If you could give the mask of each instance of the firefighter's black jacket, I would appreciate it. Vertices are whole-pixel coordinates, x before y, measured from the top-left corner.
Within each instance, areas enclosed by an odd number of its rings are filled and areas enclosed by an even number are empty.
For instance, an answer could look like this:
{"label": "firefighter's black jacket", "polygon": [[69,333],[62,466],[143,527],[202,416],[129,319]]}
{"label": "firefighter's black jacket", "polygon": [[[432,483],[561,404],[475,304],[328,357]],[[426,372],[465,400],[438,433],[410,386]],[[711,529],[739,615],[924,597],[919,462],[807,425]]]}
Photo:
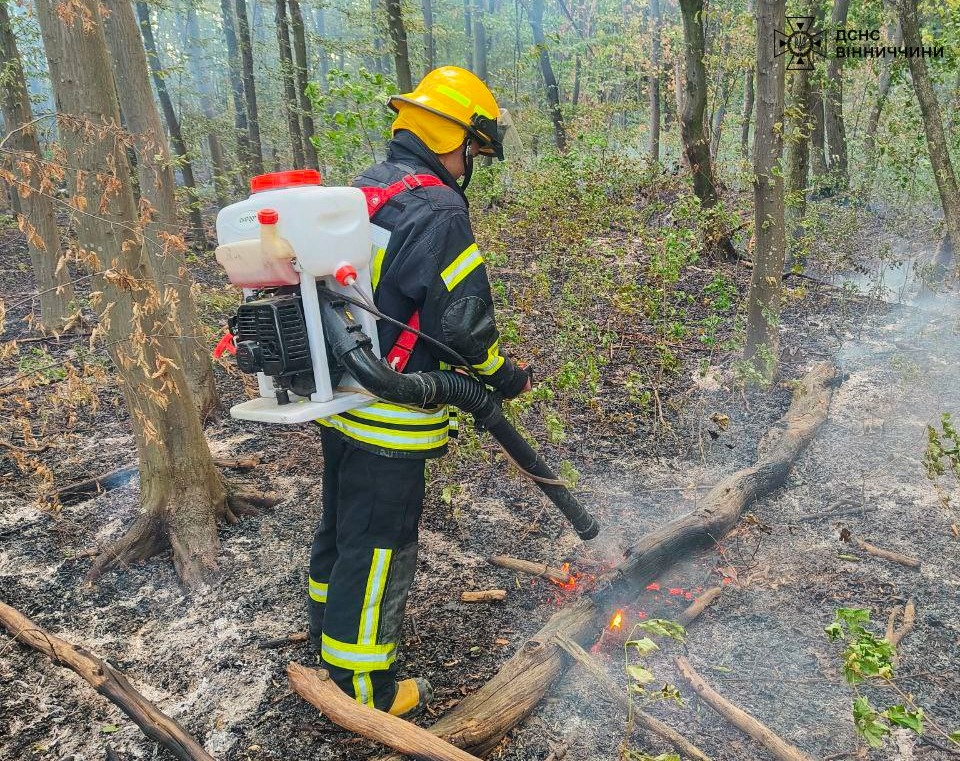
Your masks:
{"label": "firefighter's black jacket", "polygon": [[[389,242],[373,256],[372,275],[375,305],[387,315],[405,323],[415,310],[419,311],[421,332],[449,346],[468,361],[485,381],[509,399],[521,392],[529,376],[500,350],[489,281],[483,259],[475,243],[467,211],[468,201],[452,176],[417,136],[401,130],[390,143],[386,160],[370,168],[354,181],[355,187],[388,186],[408,175],[425,174],[437,176],[445,185],[413,188],[389,200],[372,220],[375,225],[389,231]],[[400,444],[395,448],[378,446],[378,434],[369,428],[383,419],[385,411],[365,413],[362,409],[328,419],[331,423],[366,447],[391,456],[433,457],[445,452],[446,438],[436,449],[425,444],[412,451]],[[440,369],[441,362],[455,366],[455,359],[423,339],[417,342],[404,371],[408,373]],[[401,329],[382,320],[378,324],[379,343],[384,356],[395,343]],[[406,422],[392,425],[403,433]]]}

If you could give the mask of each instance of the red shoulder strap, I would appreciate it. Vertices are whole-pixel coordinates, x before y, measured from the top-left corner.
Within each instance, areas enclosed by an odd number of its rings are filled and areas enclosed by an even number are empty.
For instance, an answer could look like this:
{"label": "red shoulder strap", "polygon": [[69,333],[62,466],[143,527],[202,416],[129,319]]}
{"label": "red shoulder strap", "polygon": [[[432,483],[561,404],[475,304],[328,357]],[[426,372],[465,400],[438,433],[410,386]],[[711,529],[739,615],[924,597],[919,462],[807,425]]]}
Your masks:
{"label": "red shoulder strap", "polygon": [[414,175],[410,174],[405,176],[400,180],[386,187],[363,187],[359,188],[365,194],[370,219],[392,198],[404,192],[420,187],[428,187],[444,185],[443,181],[433,175],[421,174]]}

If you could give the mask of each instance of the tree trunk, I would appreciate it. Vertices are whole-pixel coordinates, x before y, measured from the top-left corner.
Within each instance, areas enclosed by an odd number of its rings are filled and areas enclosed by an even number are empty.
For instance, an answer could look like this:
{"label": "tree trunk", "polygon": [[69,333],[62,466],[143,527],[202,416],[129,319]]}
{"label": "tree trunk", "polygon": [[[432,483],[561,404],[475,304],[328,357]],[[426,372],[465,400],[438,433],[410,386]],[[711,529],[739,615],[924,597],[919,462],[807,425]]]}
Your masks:
{"label": "tree trunk", "polygon": [[[846,191],[849,185],[847,148],[842,103],[842,79],[840,59],[835,56],[828,59],[826,86],[824,93],[824,117],[826,141],[828,149],[828,167],[832,177],[832,185],[837,190]],[[850,0],[834,0],[831,22],[831,29],[845,28]]]}
{"label": "tree trunk", "polygon": [[806,195],[809,171],[809,152],[811,126],[809,120],[810,70],[798,70],[793,72],[791,91],[791,100],[787,124],[786,193],[785,224],[792,242],[797,241],[803,234],[802,224],[806,213]]}
{"label": "tree trunk", "polygon": [[657,164],[660,160],[661,87],[662,65],[662,17],[659,0],[650,0],[651,32],[651,54],[649,84],[649,119],[648,152],[651,164]]}
{"label": "tree trunk", "polygon": [[126,126],[132,137],[141,197],[150,205],[150,216],[144,227],[145,248],[157,280],[158,291],[162,296],[172,287],[174,303],[165,301],[164,307],[170,310],[173,334],[181,337],[178,342],[183,368],[200,414],[204,417],[219,406],[209,351],[198,337],[202,334],[191,289],[193,282],[186,267],[178,223],[174,176],[166,135],[153,97],[144,46],[133,9],[128,0],[101,0],[108,13],[103,20],[103,31],[113,60],[116,89],[122,100],[120,107]]}
{"label": "tree trunk", "polygon": [[694,191],[705,209],[715,205],[718,199],[711,158],[709,132],[705,119],[707,95],[707,78],[703,60],[705,53],[705,40],[703,24],[703,0],[680,0],[685,46],[685,78],[681,116],[681,134],[686,158],[693,180]]}
{"label": "tree trunk", "polygon": [[816,181],[814,185],[819,189],[822,184],[822,179],[826,176],[828,169],[826,158],[826,142],[824,110],[824,106],[821,87],[819,82],[812,82],[808,100],[809,110],[809,119],[811,126],[811,166],[812,174]]}
{"label": "tree trunk", "polygon": [[422,0],[422,10],[424,26],[424,52],[425,60],[424,75],[434,68],[436,56],[436,45],[434,36],[433,21],[433,11],[432,0]]}
{"label": "tree trunk", "polygon": [[410,92],[413,88],[408,49],[406,28],[403,21],[401,4],[401,0],[385,0],[388,28],[393,50],[398,87],[402,93]]}
{"label": "tree trunk", "polygon": [[327,76],[329,71],[329,59],[326,41],[326,28],[325,9],[321,6],[312,9],[312,14],[314,29],[319,41],[318,48],[318,70],[321,89],[325,94],[328,90]]}
{"label": "tree trunk", "polygon": [[247,118],[249,143],[251,151],[251,169],[256,174],[263,174],[264,168],[254,70],[251,39],[247,11],[246,0],[235,0],[235,7],[237,26],[238,45],[242,69],[242,81]]}
{"label": "tree trunk", "polygon": [[295,68],[292,59],[290,37],[286,9],[286,0],[275,0],[275,20],[279,52],[279,67],[284,92],[283,107],[286,118],[292,152],[294,168],[303,168],[305,164],[303,138],[298,110],[298,101]]}
{"label": "tree trunk", "polygon": [[[960,191],[945,136],[939,105],[924,58],[917,56],[908,58],[914,88],[923,118],[929,156],[944,212],[946,231],[949,242],[942,246],[939,264],[945,267],[949,262],[950,254],[960,248]],[[921,45],[916,0],[897,0],[897,6],[904,44],[908,49],[918,49]]]}
{"label": "tree trunk", "polygon": [[229,174],[221,141],[215,126],[217,118],[217,109],[214,104],[216,97],[214,84],[204,72],[205,64],[205,57],[195,8],[190,4],[186,11],[186,23],[187,59],[189,64],[192,83],[197,92],[201,110],[205,123],[208,148],[210,156],[212,180],[218,204],[222,207],[228,203],[227,188]]}
{"label": "tree trunk", "polygon": [[234,122],[237,135],[238,156],[241,176],[249,172],[256,162],[249,136],[250,132],[246,106],[242,64],[237,37],[234,10],[232,0],[221,0],[221,20],[223,25],[234,110]]}
{"label": "tree trunk", "polygon": [[[882,112],[888,95],[892,79],[894,60],[893,56],[884,54],[881,64],[881,70],[878,81],[878,92],[870,112],[864,138],[864,145],[867,158],[867,176],[871,180],[877,164],[876,137]],[[899,24],[893,23],[888,28],[889,46],[902,46],[902,36]]]}
{"label": "tree trunk", "polygon": [[[61,260],[60,239],[51,196],[54,187],[48,187],[47,170],[39,161],[41,149],[31,122],[33,118],[23,69],[7,10],[7,0],[0,0],[0,70],[3,74],[0,102],[7,139],[7,149],[13,153],[11,157],[30,169],[18,179],[31,191],[20,199],[22,214],[19,220],[24,230],[39,297],[40,313],[39,328],[58,331],[77,309],[72,304],[75,294],[66,266]],[[19,196],[16,184],[11,184],[13,196]]]}
{"label": "tree trunk", "polygon": [[745,358],[768,383],[776,377],[778,357],[778,326],[785,255],[784,211],[784,186],[780,163],[783,145],[782,128],[783,123],[785,56],[774,56],[774,48],[769,39],[769,29],[785,29],[785,0],[757,0],[757,102],[754,144],[754,227],[755,245],[751,283],[748,295]]}
{"label": "tree trunk", "polygon": [[194,247],[205,250],[207,246],[206,235],[199,207],[193,170],[181,129],[167,89],[153,34],[149,6],[142,0],[137,0],[136,7],[144,46],[153,80],[164,115],[174,150],[177,156],[185,187],[190,197],[189,214],[194,241]]}
{"label": "tree trunk", "polygon": [[310,101],[306,94],[308,66],[304,22],[301,7],[298,0],[289,0],[291,25],[293,36],[293,46],[295,69],[295,76],[297,95],[302,122],[302,137],[305,162],[308,167],[319,170],[319,165],[316,150],[311,139],[315,134],[315,129]]}
{"label": "tree trunk", "polygon": [[754,67],[750,66],[744,70],[744,105],[742,114],[741,129],[741,155],[746,160],[750,159],[749,147],[750,126],[754,108]]}
{"label": "tree trunk", "polygon": [[538,52],[540,68],[546,90],[546,98],[554,130],[555,145],[560,152],[565,151],[567,142],[565,124],[560,104],[559,87],[551,63],[543,28],[544,0],[531,0],[528,16],[532,30],[534,42]]}
{"label": "tree trunk", "polygon": [[[825,420],[834,389],[837,385],[837,369],[826,363],[816,365],[801,381],[785,416],[759,442],[757,463],[728,475],[703,498],[696,509],[646,534],[625,553],[625,560],[597,579],[595,589],[553,615],[539,631],[529,638],[487,684],[468,696],[429,728],[430,732],[457,746],[482,757],[511,729],[528,716],[569,663],[558,640],[567,639],[584,646],[593,641],[613,611],[607,609],[635,597],[644,586],[671,568],[677,561],[698,550],[712,548],[736,525],[746,507],[782,486],[794,464]],[[378,761],[399,761],[397,754],[389,754]]]}
{"label": "tree trunk", "polygon": [[[76,0],[77,13],[61,20],[54,0],[37,0],[36,5],[58,112],[68,116],[61,120],[61,137],[77,171],[70,175],[74,195],[92,191],[94,214],[76,216],[79,243],[88,253],[88,264],[95,272],[109,266],[113,277],[96,276],[94,283],[101,296],[100,328],[120,378],[140,461],[142,514],[128,533],[96,560],[95,570],[115,562],[128,563],[142,560],[170,546],[179,576],[188,587],[198,584],[215,565],[218,547],[217,520],[235,520],[223,483],[215,467],[186,378],[173,359],[179,353],[162,313],[158,312],[159,296],[149,258],[140,255],[142,243],[137,232],[138,219],[126,154],[115,134],[120,118],[98,6],[94,0]],[[77,180],[82,171],[86,185]]]}
{"label": "tree trunk", "polygon": [[472,21],[471,0],[463,0],[463,14],[464,22],[465,44],[464,49],[466,56],[466,68],[472,71],[474,70],[473,41]]}
{"label": "tree trunk", "polygon": [[488,79],[488,72],[487,51],[488,47],[486,31],[484,20],[484,0],[474,0],[473,17],[475,74],[486,83]]}
{"label": "tree trunk", "polygon": [[[723,70],[722,66],[718,66],[718,79],[714,102],[715,108],[711,122],[711,136],[710,149],[712,160],[716,163],[718,154],[723,124],[725,118],[730,92],[730,83],[729,76]],[[730,52],[730,42],[729,37],[724,37],[721,48],[721,60],[727,60]]]}

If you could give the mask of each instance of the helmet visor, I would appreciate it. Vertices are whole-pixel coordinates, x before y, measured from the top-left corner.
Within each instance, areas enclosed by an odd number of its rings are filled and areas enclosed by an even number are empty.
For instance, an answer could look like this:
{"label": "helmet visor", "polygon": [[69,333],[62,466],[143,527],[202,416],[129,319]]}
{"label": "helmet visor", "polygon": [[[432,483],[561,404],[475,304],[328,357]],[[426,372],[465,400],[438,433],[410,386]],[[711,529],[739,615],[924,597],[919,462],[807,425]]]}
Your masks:
{"label": "helmet visor", "polygon": [[507,126],[492,118],[475,113],[471,120],[469,133],[480,145],[479,151],[480,155],[495,157],[499,160],[504,160],[503,139]]}

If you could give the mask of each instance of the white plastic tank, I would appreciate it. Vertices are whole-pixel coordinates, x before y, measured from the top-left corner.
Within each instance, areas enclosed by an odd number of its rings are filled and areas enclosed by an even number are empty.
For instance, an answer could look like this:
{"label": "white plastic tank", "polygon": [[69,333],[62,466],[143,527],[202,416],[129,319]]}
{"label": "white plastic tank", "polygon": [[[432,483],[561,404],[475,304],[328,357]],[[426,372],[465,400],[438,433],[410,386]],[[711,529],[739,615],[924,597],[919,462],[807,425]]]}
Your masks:
{"label": "white plastic tank", "polygon": [[[270,208],[277,213],[275,228],[277,235],[289,244],[298,262],[297,269],[318,278],[334,274],[343,264],[349,264],[359,271],[369,264],[371,248],[370,226],[365,198],[360,189],[349,187],[323,187],[319,172],[312,170],[293,170],[254,177],[251,183],[252,193],[247,199],[227,206],[218,213],[216,225],[218,241],[226,250],[217,254],[233,283],[247,287],[285,284],[282,277],[268,259],[261,264],[258,260],[259,247],[237,247],[229,245],[261,239],[261,226],[257,213]],[[254,283],[262,265],[264,283]]]}
{"label": "white plastic tank", "polygon": [[[368,404],[371,398],[349,375],[343,378],[335,389],[330,376],[316,285],[321,278],[326,287],[356,297],[359,288],[368,300],[373,299],[370,274],[372,240],[366,198],[357,187],[322,187],[320,173],[315,170],[293,170],[257,176],[251,180],[251,197],[222,209],[217,216],[217,261],[224,267],[231,283],[244,289],[247,295],[256,289],[299,284],[304,320],[308,338],[316,390],[308,399],[289,394],[290,402],[279,403],[270,377],[257,373],[261,397],[231,407],[231,416],[242,419],[287,424],[304,422]],[[356,316],[379,356],[379,345],[375,317],[360,309]]]}

